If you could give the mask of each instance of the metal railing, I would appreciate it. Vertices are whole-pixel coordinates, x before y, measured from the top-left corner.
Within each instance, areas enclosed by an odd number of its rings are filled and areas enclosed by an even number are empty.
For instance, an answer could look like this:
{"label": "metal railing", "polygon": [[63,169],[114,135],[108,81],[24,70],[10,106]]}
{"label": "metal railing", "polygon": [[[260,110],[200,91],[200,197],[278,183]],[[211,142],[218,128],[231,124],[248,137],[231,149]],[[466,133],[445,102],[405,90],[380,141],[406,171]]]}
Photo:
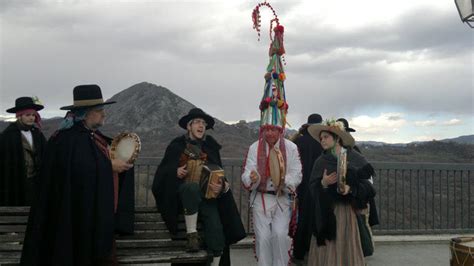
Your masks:
{"label": "metal railing", "polygon": [[[375,234],[409,234],[474,233],[474,200],[472,194],[474,190],[474,164],[409,163],[383,162],[372,162],[377,175],[374,179],[374,185],[377,191],[376,200],[380,223],[373,228]],[[140,158],[135,165],[135,201],[137,206],[154,206],[154,200],[151,191],[151,187],[154,175],[161,158]],[[237,158],[224,158],[223,163],[226,176],[229,181],[246,230],[252,232],[249,213],[249,193],[242,188],[240,178],[242,169],[243,159]]]}

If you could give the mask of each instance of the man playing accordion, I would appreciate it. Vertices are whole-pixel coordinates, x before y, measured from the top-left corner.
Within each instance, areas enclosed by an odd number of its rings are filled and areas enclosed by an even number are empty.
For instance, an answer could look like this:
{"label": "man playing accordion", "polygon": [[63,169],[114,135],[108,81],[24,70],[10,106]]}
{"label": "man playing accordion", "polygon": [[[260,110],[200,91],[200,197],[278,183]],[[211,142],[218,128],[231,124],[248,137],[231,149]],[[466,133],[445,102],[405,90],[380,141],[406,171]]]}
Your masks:
{"label": "man playing accordion", "polygon": [[187,236],[187,251],[194,252],[200,250],[200,239],[197,229],[198,216],[202,223],[204,243],[207,249],[212,265],[230,265],[229,251],[228,246],[238,241],[246,236],[234,199],[221,169],[222,165],[219,151],[221,147],[214,138],[206,134],[206,129],[212,129],[215,122],[213,118],[198,108],[193,108],[179,120],[180,127],[187,130],[186,134],[176,138],[168,145],[163,159],[157,169],[153,183],[152,189],[158,209],[170,232],[175,235],[177,231],[178,214],[183,212],[185,220]]}

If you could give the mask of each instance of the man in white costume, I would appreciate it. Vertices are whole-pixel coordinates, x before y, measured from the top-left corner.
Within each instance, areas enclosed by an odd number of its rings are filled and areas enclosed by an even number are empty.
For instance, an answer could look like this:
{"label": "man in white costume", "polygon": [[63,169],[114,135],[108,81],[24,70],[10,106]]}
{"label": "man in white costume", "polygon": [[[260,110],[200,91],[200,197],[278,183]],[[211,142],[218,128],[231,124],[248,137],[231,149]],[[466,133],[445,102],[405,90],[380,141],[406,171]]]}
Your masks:
{"label": "man in white costume", "polygon": [[[302,178],[301,165],[298,150],[296,145],[282,136],[283,128],[275,126],[265,126],[262,130],[262,137],[250,146],[247,156],[244,171],[242,175],[242,181],[245,188],[251,191],[251,197],[250,195],[255,235],[255,250],[259,266],[287,266],[290,259],[289,253],[292,244],[292,240],[289,235],[290,223],[294,207],[293,202],[295,194],[294,193]],[[281,186],[281,191],[274,185],[271,176],[269,176],[269,156],[262,156],[262,152],[268,155],[270,149],[280,149],[285,160],[285,166],[286,173],[284,177],[284,182]],[[259,169],[259,157],[264,158],[263,169]]]}
{"label": "man in white costume", "polygon": [[[264,93],[260,103],[260,126],[259,139],[250,146],[246,159],[242,176],[243,187],[251,191],[250,202],[252,209],[256,257],[260,266],[287,266],[290,260],[292,240],[296,227],[296,217],[297,211],[295,202],[296,190],[302,179],[302,168],[297,147],[294,143],[284,138],[288,105],[286,101],[284,82],[286,78],[281,58],[285,52],[283,41],[284,27],[280,24],[275,12],[268,3],[266,6],[272,9],[275,17],[270,23],[276,22],[269,51],[269,62],[264,76],[265,80]],[[260,26],[259,4],[254,10],[253,16],[254,28],[258,30]]]}

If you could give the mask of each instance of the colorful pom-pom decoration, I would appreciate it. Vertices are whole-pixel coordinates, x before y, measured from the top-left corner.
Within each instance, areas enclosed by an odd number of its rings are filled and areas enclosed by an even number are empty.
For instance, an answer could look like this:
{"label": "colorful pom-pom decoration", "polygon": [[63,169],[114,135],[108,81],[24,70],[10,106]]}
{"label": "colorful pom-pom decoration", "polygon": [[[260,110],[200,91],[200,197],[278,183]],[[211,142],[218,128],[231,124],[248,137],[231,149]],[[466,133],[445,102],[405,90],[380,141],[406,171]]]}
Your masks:
{"label": "colorful pom-pom decoration", "polygon": [[284,81],[286,80],[286,76],[285,73],[280,73],[279,76],[279,80]]}
{"label": "colorful pom-pom decoration", "polygon": [[275,32],[284,33],[284,27],[281,25],[277,25],[279,26],[276,26],[274,30]]}
{"label": "colorful pom-pom decoration", "polygon": [[272,77],[270,72],[267,72],[264,76],[265,80],[267,81],[271,79],[271,77]]}
{"label": "colorful pom-pom decoration", "polygon": [[278,100],[278,105],[277,105],[279,109],[283,109],[281,108],[285,106],[285,102],[282,100]]}
{"label": "colorful pom-pom decoration", "polygon": [[258,36],[258,40],[260,40],[261,30],[261,19],[260,12],[261,8],[269,8],[273,13],[273,17],[270,21],[269,33],[271,42],[268,50],[269,62],[265,70],[267,72],[264,74],[265,82],[263,96],[259,106],[260,111],[260,127],[261,129],[269,126],[281,128],[283,133],[283,131],[287,123],[286,118],[288,106],[286,98],[284,82],[286,79],[284,68],[284,56],[285,52],[284,43],[284,36],[285,28],[279,23],[279,19],[273,7],[266,1],[258,4],[257,4],[252,13],[253,27],[257,32]]}
{"label": "colorful pom-pom decoration", "polygon": [[262,100],[260,104],[259,109],[262,111],[268,108],[270,104],[271,100],[271,98],[270,97],[266,97],[266,98]]}

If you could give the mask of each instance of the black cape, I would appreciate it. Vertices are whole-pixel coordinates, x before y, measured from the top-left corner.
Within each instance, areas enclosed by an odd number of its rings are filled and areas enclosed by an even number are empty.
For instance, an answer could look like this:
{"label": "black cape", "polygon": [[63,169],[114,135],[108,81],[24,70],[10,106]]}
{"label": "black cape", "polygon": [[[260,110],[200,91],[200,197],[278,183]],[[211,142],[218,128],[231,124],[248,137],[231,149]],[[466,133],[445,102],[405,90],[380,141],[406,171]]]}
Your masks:
{"label": "black cape", "polygon": [[[182,182],[176,175],[180,157],[186,147],[186,140],[185,136],[180,136],[171,141],[160,164],[157,169],[152,186],[152,191],[155,198],[157,208],[161,215],[169,231],[173,234],[177,234],[178,214],[182,213],[182,207],[178,193],[178,185]],[[226,243],[227,246],[220,261],[220,265],[230,265],[230,259],[228,256],[228,246],[237,242],[246,237],[246,234],[234,199],[231,190],[223,194],[218,200],[218,205],[221,222],[223,226]],[[208,135],[202,143],[202,149],[207,155],[208,162],[222,166],[222,164],[219,151],[221,147],[214,138]]]}
{"label": "black cape", "polygon": [[[376,207],[375,198],[370,198],[369,201],[370,210],[369,217],[369,225],[372,226],[377,225],[379,224],[378,211]],[[367,165],[365,169],[365,175],[369,175],[369,174],[374,177],[375,177],[375,172],[372,167],[371,165]],[[357,152],[361,155],[362,155],[362,153],[360,149],[357,145],[354,145],[353,150]],[[371,178],[369,177],[362,177],[365,178]],[[362,156],[361,158],[364,158],[364,160],[366,159]]]}
{"label": "black cape", "polygon": [[[374,170],[362,155],[348,148],[347,153],[347,172],[346,176],[348,184],[351,188],[352,192],[344,197],[337,192],[337,184],[330,185],[327,189],[322,188],[321,181],[325,168],[329,174],[337,170],[337,159],[331,153],[326,151],[318,158],[314,164],[310,180],[310,194],[314,203],[314,207],[312,215],[312,231],[317,240],[317,245],[324,245],[325,240],[334,240],[336,236],[336,218],[333,211],[335,202],[341,202],[352,205],[354,209],[363,209],[374,198],[376,193],[374,188],[368,179],[375,174]],[[378,219],[375,205],[370,206],[371,212],[369,218],[370,226],[378,224]]]}
{"label": "black cape", "polygon": [[[26,198],[32,198],[27,194],[32,193],[36,195],[36,191],[28,191],[26,172],[24,159],[24,155],[20,130],[16,122],[10,124],[0,135],[0,206],[24,206],[29,205]],[[34,155],[35,166],[39,169],[41,162],[43,152],[46,145],[46,139],[39,129],[32,127],[31,131],[32,135],[35,154]],[[37,187],[38,181],[35,177],[32,183],[34,183],[33,187]]]}
{"label": "black cape", "polygon": [[309,190],[309,181],[314,162],[321,155],[323,151],[321,144],[317,141],[308,133],[307,129],[304,129],[301,136],[294,141],[298,148],[302,165],[302,170],[303,174],[302,181],[297,189],[298,201],[298,220],[297,229],[294,238],[294,243],[293,256],[297,259],[303,259],[310,246],[311,234],[311,225],[310,220],[313,207],[313,203],[311,200],[307,200],[309,196],[308,192]]}
{"label": "black cape", "polygon": [[111,162],[98,148],[93,139],[93,134],[102,134],[98,131],[94,132],[87,129],[80,123],[76,123],[72,128],[58,132],[50,138],[45,154],[40,176],[42,182],[38,203],[31,208],[21,260],[21,265],[90,265],[95,258],[109,256],[111,252],[114,233],[133,233],[134,221],[134,177],[133,168],[119,175],[119,201],[117,213],[114,215],[114,204],[113,175]]}

